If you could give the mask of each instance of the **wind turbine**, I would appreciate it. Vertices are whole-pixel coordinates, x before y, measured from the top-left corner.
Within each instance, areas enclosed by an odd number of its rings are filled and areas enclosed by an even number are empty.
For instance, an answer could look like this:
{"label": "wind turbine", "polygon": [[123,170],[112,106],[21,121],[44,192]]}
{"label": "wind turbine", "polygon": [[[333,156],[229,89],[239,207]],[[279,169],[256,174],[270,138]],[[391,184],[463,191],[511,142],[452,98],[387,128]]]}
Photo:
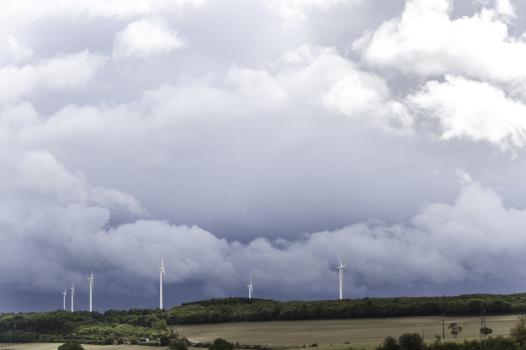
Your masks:
{"label": "wind turbine", "polygon": [[89,312],[92,312],[93,310],[93,296],[94,280],[94,276],[92,272],[91,271],[89,278],[88,276],[89,284]]}
{"label": "wind turbine", "polygon": [[343,274],[345,266],[342,262],[340,256],[339,258],[339,264],[337,267],[337,269],[339,273],[339,300],[342,300],[343,298]]}
{"label": "wind turbine", "polygon": [[74,312],[74,305],[75,289],[75,283],[73,282],[72,286],[70,287],[71,293],[70,291],[71,301],[71,312]]}
{"label": "wind turbine", "polygon": [[61,293],[63,297],[63,310],[66,310],[66,301],[67,289],[63,289],[65,290]]}
{"label": "wind turbine", "polygon": [[248,298],[251,299],[253,298],[253,284],[252,277],[250,277],[249,285],[248,283],[246,286],[248,289]]}
{"label": "wind turbine", "polygon": [[160,305],[159,307],[162,311],[163,307],[163,276],[167,278],[164,266],[164,262],[162,258],[161,262],[161,266],[159,267],[160,273],[160,285],[159,289],[160,295]]}

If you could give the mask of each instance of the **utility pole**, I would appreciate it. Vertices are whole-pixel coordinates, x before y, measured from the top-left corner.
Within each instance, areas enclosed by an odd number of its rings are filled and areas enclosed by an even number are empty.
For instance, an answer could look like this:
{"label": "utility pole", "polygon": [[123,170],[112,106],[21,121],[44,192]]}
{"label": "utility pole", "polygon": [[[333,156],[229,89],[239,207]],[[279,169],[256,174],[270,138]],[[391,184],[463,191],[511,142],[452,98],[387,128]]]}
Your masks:
{"label": "utility pole", "polygon": [[482,347],[484,349],[486,349],[486,345],[487,331],[488,330],[486,320],[486,312],[485,307],[484,307],[481,313],[480,331],[480,335]]}
{"label": "utility pole", "polygon": [[442,325],[442,339],[444,342],[445,338],[445,314],[443,314]]}

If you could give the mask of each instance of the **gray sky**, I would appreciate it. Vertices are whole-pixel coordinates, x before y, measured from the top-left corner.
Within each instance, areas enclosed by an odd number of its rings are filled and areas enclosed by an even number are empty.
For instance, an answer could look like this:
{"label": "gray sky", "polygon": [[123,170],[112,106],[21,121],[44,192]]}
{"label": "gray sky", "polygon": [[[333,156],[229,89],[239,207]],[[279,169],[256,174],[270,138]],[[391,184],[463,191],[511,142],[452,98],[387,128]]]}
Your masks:
{"label": "gray sky", "polygon": [[87,276],[92,270],[96,277],[96,308],[156,307],[158,266],[163,257],[168,274],[165,300],[169,306],[196,299],[247,295],[245,284],[252,274],[255,296],[280,299],[328,299],[337,297],[337,256],[347,264],[344,289],[346,297],[449,294],[479,292],[511,293],[525,290],[526,190],[524,185],[526,134],[526,4],[512,0],[254,0],[156,0],[133,2],[126,0],[55,0],[51,1],[7,0],[0,7],[0,311],[49,310],[61,306],[60,290],[76,281],[80,308],[87,307]]}

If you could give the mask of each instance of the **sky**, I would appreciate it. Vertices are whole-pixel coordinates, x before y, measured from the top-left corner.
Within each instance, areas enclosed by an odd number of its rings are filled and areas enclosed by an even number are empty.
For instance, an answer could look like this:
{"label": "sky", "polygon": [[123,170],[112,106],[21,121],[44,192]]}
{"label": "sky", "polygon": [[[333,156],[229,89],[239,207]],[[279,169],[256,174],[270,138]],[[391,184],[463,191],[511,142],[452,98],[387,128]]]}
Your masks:
{"label": "sky", "polygon": [[344,297],[447,295],[470,293],[510,293],[526,291],[526,188],[523,184],[526,167],[526,2],[515,0],[151,0],[131,2],[127,0],[5,0],[0,6],[0,312],[50,310],[62,307],[62,290],[76,283],[76,309],[88,308],[88,273],[95,273],[95,309],[157,308],[160,259],[166,264],[165,305],[169,307],[193,300],[248,295],[246,285],[252,277],[255,297],[283,300],[334,299],[338,296],[337,258],[344,262]]}

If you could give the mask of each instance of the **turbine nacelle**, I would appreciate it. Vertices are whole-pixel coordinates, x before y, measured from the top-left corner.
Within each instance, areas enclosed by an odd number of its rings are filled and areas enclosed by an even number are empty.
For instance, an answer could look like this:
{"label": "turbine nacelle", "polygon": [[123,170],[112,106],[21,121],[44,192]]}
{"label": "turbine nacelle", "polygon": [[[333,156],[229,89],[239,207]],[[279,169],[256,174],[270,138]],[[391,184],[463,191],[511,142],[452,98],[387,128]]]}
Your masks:
{"label": "turbine nacelle", "polygon": [[339,265],[336,267],[338,270],[342,270],[346,267],[345,266],[342,262],[341,258],[339,258]]}
{"label": "turbine nacelle", "polygon": [[164,261],[162,259],[161,264],[161,266],[159,268],[160,271],[164,277],[167,277],[164,265]]}

